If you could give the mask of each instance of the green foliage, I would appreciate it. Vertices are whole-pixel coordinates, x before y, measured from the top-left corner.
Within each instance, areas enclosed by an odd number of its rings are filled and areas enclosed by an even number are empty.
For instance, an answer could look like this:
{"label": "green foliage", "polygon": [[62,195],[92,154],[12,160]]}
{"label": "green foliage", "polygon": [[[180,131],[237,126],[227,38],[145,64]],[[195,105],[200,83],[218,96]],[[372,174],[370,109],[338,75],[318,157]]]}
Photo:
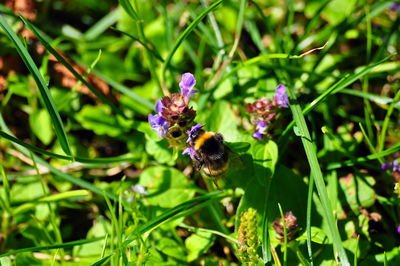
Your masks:
{"label": "green foliage", "polygon": [[[15,3],[0,4],[0,188],[0,265],[222,265],[239,264],[241,258],[277,265],[378,265],[399,265],[399,199],[394,190],[400,172],[392,170],[400,148],[399,120],[400,97],[399,68],[399,11],[393,10],[392,1],[234,1],[230,0],[170,1],[123,0],[115,1],[74,0],[64,1],[33,0],[22,11]],[[229,157],[229,168],[222,176],[210,179],[195,169],[189,156],[182,154],[182,147],[158,136],[148,122],[148,114],[155,114],[155,102],[163,96],[178,92],[181,75],[187,72],[193,73],[197,81],[190,105],[196,112],[194,123],[203,123],[203,130],[222,133]],[[246,110],[246,105],[265,96],[276,104],[275,89],[279,84],[286,85],[290,108],[279,108],[262,141],[251,138],[258,122]],[[291,210],[299,227],[275,232],[272,222]],[[240,233],[240,221],[251,210],[252,215],[245,231],[250,232],[247,240]],[[390,170],[381,171],[382,163],[392,163]]]}

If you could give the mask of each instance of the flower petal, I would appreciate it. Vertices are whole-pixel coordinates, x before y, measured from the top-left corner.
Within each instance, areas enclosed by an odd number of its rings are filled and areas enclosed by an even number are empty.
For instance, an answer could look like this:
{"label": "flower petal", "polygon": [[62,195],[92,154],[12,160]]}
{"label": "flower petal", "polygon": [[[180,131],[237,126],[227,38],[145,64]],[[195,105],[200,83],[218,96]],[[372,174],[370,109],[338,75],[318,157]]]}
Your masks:
{"label": "flower petal", "polygon": [[194,148],[192,147],[188,147],[181,153],[184,154],[189,154],[190,158],[193,160],[195,160],[194,156],[195,152]]}
{"label": "flower petal", "polygon": [[275,100],[279,107],[283,107],[287,108],[289,103],[288,97],[286,93],[286,88],[284,85],[280,84],[276,89],[276,94],[274,97]]}
{"label": "flower petal", "polygon": [[148,116],[148,120],[150,125],[152,128],[159,136],[161,139],[168,131],[169,126],[170,128],[170,124],[165,118],[158,114],[154,115],[150,114]]}
{"label": "flower petal", "polygon": [[197,91],[195,90],[193,90],[193,88],[196,84],[196,80],[192,74],[190,73],[184,73],[182,76],[181,82],[179,84],[181,91],[181,95],[182,95],[188,98],[192,97]]}
{"label": "flower petal", "polygon": [[260,140],[261,140],[263,136],[259,131],[255,131],[252,136],[253,136],[253,138]]}
{"label": "flower petal", "polygon": [[162,98],[160,99],[156,102],[155,109],[155,111],[159,112],[159,113],[163,110],[164,106],[162,102]]}

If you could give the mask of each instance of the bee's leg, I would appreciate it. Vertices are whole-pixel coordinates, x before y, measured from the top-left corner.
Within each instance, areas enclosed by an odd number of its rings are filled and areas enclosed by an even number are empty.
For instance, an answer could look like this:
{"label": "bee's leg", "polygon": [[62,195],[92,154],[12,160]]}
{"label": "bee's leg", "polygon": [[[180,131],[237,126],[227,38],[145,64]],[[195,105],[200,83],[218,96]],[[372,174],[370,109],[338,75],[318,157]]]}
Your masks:
{"label": "bee's leg", "polygon": [[196,160],[192,162],[194,162],[194,167],[197,171],[201,171],[200,170],[204,164],[204,161],[200,160]]}
{"label": "bee's leg", "polygon": [[198,154],[195,154],[194,157],[195,161],[194,159],[193,162],[194,166],[197,171],[201,171],[200,170],[204,164],[204,160],[200,157],[199,158]]}

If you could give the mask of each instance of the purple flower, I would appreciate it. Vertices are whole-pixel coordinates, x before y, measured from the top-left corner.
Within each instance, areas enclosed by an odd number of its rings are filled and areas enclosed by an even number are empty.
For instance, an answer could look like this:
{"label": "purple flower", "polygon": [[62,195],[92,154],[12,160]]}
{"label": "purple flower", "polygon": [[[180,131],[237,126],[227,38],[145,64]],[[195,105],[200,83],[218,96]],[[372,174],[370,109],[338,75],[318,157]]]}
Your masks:
{"label": "purple flower", "polygon": [[393,171],[399,171],[400,173],[400,164],[398,163],[398,159],[397,159],[393,161]]}
{"label": "purple flower", "polygon": [[264,135],[265,134],[268,127],[269,126],[265,123],[267,122],[261,121],[260,120],[257,124],[256,129],[258,132]]}
{"label": "purple flower", "polygon": [[389,10],[399,12],[400,10],[400,3],[398,2],[394,2],[396,3],[391,4],[389,8]]}
{"label": "purple flower", "polygon": [[275,102],[276,102],[279,107],[283,107],[287,108],[289,103],[289,101],[286,92],[286,88],[284,85],[280,84],[276,89],[276,94],[274,97]]}
{"label": "purple flower", "polygon": [[184,154],[189,154],[190,158],[193,160],[195,160],[194,154],[195,156],[195,151],[193,147],[188,147],[181,153]]}
{"label": "purple flower", "polygon": [[193,90],[193,88],[196,84],[196,80],[192,74],[190,73],[184,73],[182,76],[181,82],[179,84],[181,91],[181,95],[182,95],[188,98],[192,97],[197,91],[195,90]]}
{"label": "purple flower", "polygon": [[385,163],[381,165],[381,170],[385,171],[386,170],[391,170],[393,168],[392,163]]}
{"label": "purple flower", "polygon": [[187,135],[189,136],[187,140],[187,144],[188,143],[192,141],[191,136],[194,132],[202,128],[204,126],[201,124],[197,124],[193,126],[192,126],[190,130],[186,131]]}
{"label": "purple flower", "polygon": [[156,114],[156,115],[149,114],[148,116],[148,120],[153,130],[158,134],[160,138],[164,136],[167,131],[168,133],[168,129],[170,125],[170,124],[165,118],[160,115]]}
{"label": "purple flower", "polygon": [[163,110],[164,106],[162,102],[162,98],[157,101],[155,106],[155,110],[160,113]]}
{"label": "purple flower", "polygon": [[252,136],[254,136],[252,137],[259,140],[262,139],[263,135],[258,131],[255,131]]}
{"label": "purple flower", "polygon": [[397,231],[400,235],[400,224],[397,228]]}

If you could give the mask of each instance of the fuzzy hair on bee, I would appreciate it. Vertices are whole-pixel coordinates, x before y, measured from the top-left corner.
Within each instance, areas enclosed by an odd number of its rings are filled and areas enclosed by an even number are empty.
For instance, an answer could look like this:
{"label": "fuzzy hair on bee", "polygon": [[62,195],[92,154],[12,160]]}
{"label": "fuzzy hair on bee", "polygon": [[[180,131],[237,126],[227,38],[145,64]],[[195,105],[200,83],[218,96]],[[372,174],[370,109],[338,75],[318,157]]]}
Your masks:
{"label": "fuzzy hair on bee", "polygon": [[228,170],[229,164],[229,149],[224,145],[223,141],[223,137],[221,134],[204,130],[199,128],[190,133],[190,144],[194,150],[194,165],[195,169],[199,171],[202,169],[205,174],[210,177],[216,178],[221,176]]}

